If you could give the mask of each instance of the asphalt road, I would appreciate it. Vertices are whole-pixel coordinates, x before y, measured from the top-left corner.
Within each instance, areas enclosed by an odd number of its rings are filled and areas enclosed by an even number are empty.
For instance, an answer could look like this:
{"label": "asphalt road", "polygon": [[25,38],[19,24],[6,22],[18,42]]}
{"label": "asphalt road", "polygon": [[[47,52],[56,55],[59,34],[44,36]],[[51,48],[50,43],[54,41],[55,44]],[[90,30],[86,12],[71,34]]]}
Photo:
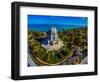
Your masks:
{"label": "asphalt road", "polygon": [[31,58],[29,52],[28,54],[28,64],[31,66],[36,66],[36,65],[32,59]]}

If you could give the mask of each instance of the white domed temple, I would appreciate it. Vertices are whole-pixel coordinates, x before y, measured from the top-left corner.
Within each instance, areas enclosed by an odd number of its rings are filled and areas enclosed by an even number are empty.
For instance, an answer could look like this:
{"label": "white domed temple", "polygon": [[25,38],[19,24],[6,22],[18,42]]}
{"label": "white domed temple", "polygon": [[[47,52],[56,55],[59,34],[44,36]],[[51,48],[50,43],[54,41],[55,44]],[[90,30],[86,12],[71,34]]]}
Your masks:
{"label": "white domed temple", "polygon": [[54,27],[52,27],[49,32],[48,35],[48,44],[49,44],[53,45],[58,44],[58,40],[57,29]]}
{"label": "white domed temple", "polygon": [[48,33],[48,44],[46,45],[42,44],[42,47],[46,49],[48,51],[57,50],[63,47],[64,46],[63,41],[61,41],[58,37],[58,35],[56,27],[52,27],[52,29],[51,27]]}

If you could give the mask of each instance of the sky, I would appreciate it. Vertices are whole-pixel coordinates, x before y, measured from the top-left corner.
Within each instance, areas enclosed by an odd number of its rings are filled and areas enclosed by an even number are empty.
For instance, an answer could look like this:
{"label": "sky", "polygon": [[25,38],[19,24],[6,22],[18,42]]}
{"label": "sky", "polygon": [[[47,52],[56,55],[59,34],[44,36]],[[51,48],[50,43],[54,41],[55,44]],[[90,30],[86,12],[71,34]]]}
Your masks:
{"label": "sky", "polygon": [[78,17],[64,16],[53,16],[39,15],[28,15],[28,22],[29,26],[31,24],[47,24],[60,25],[74,25],[87,26],[88,22],[88,18],[86,17]]}

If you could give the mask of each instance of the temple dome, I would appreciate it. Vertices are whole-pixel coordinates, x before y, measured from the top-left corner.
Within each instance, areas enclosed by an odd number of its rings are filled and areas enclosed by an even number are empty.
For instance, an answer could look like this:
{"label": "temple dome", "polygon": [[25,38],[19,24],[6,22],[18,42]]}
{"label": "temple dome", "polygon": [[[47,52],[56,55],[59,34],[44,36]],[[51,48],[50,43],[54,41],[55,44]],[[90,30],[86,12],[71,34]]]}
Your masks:
{"label": "temple dome", "polygon": [[53,27],[49,30],[51,31],[51,35],[57,35],[57,29],[54,27]]}
{"label": "temple dome", "polygon": [[51,27],[48,33],[48,39],[50,44],[52,44],[52,45],[57,43],[58,42],[58,38],[57,31],[56,27],[52,27],[52,29]]}

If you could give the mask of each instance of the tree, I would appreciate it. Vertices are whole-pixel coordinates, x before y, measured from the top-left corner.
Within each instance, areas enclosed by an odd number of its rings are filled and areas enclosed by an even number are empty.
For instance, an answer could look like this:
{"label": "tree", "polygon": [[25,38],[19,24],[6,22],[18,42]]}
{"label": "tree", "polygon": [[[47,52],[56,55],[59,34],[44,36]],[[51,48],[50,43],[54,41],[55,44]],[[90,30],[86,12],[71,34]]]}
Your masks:
{"label": "tree", "polygon": [[82,36],[80,36],[76,35],[75,38],[74,42],[75,44],[76,45],[81,46],[83,41],[82,38]]}

